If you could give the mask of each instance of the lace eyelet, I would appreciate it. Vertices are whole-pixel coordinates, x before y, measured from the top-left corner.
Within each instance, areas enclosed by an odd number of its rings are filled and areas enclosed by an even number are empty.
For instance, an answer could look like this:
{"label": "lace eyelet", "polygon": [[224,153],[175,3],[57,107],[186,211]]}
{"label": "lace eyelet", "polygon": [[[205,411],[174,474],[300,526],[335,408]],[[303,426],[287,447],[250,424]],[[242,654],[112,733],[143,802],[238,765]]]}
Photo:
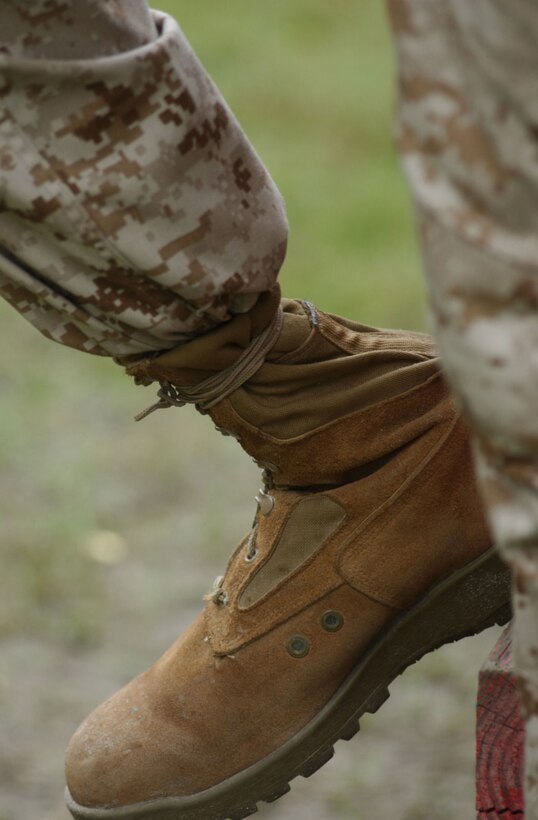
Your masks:
{"label": "lace eyelet", "polygon": [[229,601],[229,597],[225,590],[222,587],[224,576],[218,576],[215,579],[212,590],[209,596],[213,603],[219,607],[223,607],[227,605]]}
{"label": "lace eyelet", "polygon": [[264,517],[270,515],[273,510],[275,505],[275,501],[274,497],[265,491],[266,490],[261,489],[255,499],[258,505],[260,512]]}

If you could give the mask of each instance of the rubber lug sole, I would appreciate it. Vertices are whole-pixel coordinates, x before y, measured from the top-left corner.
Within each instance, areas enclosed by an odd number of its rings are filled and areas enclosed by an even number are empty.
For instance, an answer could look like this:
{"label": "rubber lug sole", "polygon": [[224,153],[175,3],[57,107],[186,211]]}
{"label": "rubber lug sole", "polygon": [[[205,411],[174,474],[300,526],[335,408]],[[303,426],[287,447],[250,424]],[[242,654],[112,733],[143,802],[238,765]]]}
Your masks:
{"label": "rubber lug sole", "polygon": [[492,549],[433,588],[422,600],[385,630],[319,714],[289,741],[277,750],[242,772],[199,794],[180,798],[167,798],[119,808],[93,809],[77,805],[66,789],[66,803],[75,820],[240,820],[255,813],[259,802],[273,802],[290,790],[289,782],[298,776],[309,777],[325,764],[334,754],[334,745],[339,739],[350,740],[359,730],[359,719],[365,713],[375,713],[389,697],[389,684],[410,666],[428,653],[448,643],[476,634],[491,626],[506,624],[511,617],[510,596],[510,572],[494,550]]}

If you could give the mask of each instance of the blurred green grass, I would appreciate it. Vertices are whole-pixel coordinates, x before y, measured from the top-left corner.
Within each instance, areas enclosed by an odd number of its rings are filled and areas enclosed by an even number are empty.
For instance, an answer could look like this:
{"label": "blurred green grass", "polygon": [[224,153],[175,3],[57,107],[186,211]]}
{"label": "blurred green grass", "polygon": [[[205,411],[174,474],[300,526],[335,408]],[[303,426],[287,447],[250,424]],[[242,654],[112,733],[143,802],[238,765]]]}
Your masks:
{"label": "blurred green grass", "polygon": [[408,198],[393,146],[393,69],[390,42],[382,3],[365,0],[359,4],[350,0],[334,0],[330,3],[278,0],[265,4],[237,0],[223,7],[217,0],[209,0],[202,5],[168,2],[161,5],[179,18],[185,32],[223,92],[284,195],[291,226],[289,255],[280,279],[286,295],[306,297],[337,313],[352,314],[366,323],[422,328],[424,320],[424,296]]}

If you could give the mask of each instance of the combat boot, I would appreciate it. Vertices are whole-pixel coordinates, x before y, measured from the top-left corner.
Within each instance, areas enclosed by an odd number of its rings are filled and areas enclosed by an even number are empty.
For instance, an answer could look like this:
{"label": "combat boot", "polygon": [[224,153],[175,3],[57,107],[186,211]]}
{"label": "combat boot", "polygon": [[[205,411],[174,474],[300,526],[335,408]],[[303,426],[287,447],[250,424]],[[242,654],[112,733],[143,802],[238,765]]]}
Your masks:
{"label": "combat boot", "polygon": [[294,776],[311,774],[332,756],[335,741],[355,734],[361,714],[375,711],[387,699],[390,682],[419,657],[444,644],[510,618],[510,574],[493,549],[475,484],[467,432],[442,377],[431,339],[425,335],[368,328],[318,311],[308,302],[286,302],[259,334],[245,325],[241,343],[234,327],[216,330],[234,342],[216,345],[227,372],[204,366],[195,356],[183,366],[181,349],[128,366],[140,382],[161,381],[159,408],[194,400],[222,431],[235,435],[249,454],[264,466],[264,486],[258,495],[255,523],[234,552],[223,576],[217,578],[199,617],[157,663],[98,708],[76,732],[67,754],[67,803],[73,816],[82,820],[237,820],[254,812],[258,801],[272,801],[287,791]]}

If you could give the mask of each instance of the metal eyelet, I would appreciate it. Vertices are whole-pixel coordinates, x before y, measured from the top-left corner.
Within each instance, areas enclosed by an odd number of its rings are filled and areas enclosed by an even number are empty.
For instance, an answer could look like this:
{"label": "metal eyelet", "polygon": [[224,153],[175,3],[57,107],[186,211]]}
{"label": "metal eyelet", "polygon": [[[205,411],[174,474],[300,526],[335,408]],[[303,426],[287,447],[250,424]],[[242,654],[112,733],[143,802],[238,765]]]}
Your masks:
{"label": "metal eyelet", "polygon": [[344,616],[339,611],[328,610],[321,617],[321,624],[324,630],[331,632],[337,632],[344,626]]}
{"label": "metal eyelet", "polygon": [[247,552],[244,557],[244,561],[247,563],[251,563],[255,561],[259,554],[257,549],[255,549],[251,552]]}
{"label": "metal eyelet", "polygon": [[229,599],[227,594],[224,590],[220,590],[215,593],[214,594],[212,599],[215,604],[220,607],[224,607],[228,605]]}
{"label": "metal eyelet", "polygon": [[307,639],[303,636],[299,635],[295,635],[289,639],[286,645],[287,652],[294,658],[300,659],[308,655],[310,649],[310,645]]}
{"label": "metal eyelet", "polygon": [[255,499],[258,505],[260,512],[263,516],[268,516],[273,511],[275,504],[275,500],[273,496],[272,496],[264,490],[260,489],[259,493],[256,495]]}
{"label": "metal eyelet", "polygon": [[227,605],[229,601],[229,597],[225,590],[221,587],[224,580],[224,576],[217,576],[214,582],[210,597],[214,604],[220,607],[223,607]]}

